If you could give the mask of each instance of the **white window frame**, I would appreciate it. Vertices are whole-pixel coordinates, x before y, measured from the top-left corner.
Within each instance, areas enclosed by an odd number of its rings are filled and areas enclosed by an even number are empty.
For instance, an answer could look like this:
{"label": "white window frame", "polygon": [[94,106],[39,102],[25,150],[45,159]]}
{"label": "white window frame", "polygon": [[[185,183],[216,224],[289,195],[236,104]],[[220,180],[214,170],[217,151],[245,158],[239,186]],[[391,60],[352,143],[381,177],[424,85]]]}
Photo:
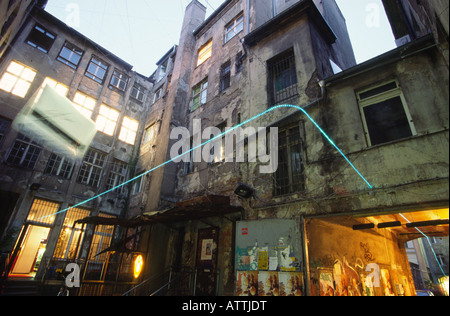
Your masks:
{"label": "white window frame", "polygon": [[130,145],[134,145],[136,140],[137,134],[139,127],[139,122],[127,116],[123,118],[121,130],[119,136],[119,140],[120,140]]}
{"label": "white window frame", "polygon": [[116,129],[117,124],[120,114],[120,112],[111,107],[108,106],[104,104],[101,104],[97,118],[96,122],[96,126],[97,130],[109,136],[113,136]]}
{"label": "white window frame", "polygon": [[237,17],[232,20],[225,28],[224,41],[224,43],[228,43],[231,39],[238,35],[238,34],[244,30],[244,14],[240,13]]}
{"label": "white window frame", "polygon": [[0,89],[4,91],[12,94],[18,97],[23,98],[27,95],[32,83],[37,75],[37,71],[23,64],[13,60],[3,74],[0,80]]}
{"label": "white window frame", "polygon": [[211,58],[212,54],[212,49],[213,41],[211,38],[209,41],[198,50],[198,55],[197,66],[199,66]]}

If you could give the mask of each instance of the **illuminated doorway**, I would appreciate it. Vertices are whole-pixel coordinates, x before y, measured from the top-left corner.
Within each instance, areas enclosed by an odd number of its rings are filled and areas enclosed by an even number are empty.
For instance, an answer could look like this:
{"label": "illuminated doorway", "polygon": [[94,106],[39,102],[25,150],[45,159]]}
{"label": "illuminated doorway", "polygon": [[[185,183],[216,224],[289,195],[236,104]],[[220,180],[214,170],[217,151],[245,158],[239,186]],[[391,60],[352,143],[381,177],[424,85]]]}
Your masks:
{"label": "illuminated doorway", "polygon": [[42,259],[47,247],[48,239],[50,232],[55,220],[55,214],[59,211],[60,204],[40,199],[35,199],[25,222],[23,226],[11,258],[13,265],[10,271],[11,276],[15,276],[34,277],[36,274],[42,262]]}

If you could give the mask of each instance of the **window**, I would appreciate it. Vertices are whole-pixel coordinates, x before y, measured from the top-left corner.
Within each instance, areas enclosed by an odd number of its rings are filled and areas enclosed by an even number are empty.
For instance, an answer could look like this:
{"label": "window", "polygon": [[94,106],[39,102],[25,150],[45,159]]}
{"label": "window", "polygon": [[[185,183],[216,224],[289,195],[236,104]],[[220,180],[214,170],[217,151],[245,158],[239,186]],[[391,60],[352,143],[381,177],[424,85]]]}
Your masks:
{"label": "window", "polygon": [[191,111],[194,111],[204,104],[206,104],[207,98],[208,79],[205,79],[205,80],[193,87],[193,97],[192,102]]}
{"label": "window", "polygon": [[81,247],[77,247],[78,240],[82,241],[84,236],[83,224],[75,224],[76,221],[86,218],[90,215],[90,211],[86,209],[76,208],[71,208],[66,212],[64,221],[63,226],[60,233],[53,257],[60,259],[75,259],[80,251]]}
{"label": "window", "polygon": [[6,133],[7,130],[10,125],[10,121],[4,119],[0,117],[0,145],[3,138]]}
{"label": "window", "polygon": [[242,13],[226,26],[225,35],[225,43],[226,43],[243,30],[244,26],[244,17],[243,13]]}
{"label": "window", "polygon": [[131,91],[131,97],[141,102],[143,102],[145,97],[146,89],[142,86],[136,83],[135,83]]}
{"label": "window", "polygon": [[273,106],[279,104],[289,99],[298,95],[297,82],[297,77],[295,63],[295,57],[292,49],[278,56],[268,62],[269,79],[268,77],[269,103]]}
{"label": "window", "polygon": [[[124,183],[125,183],[127,176],[128,171],[128,167],[126,163],[116,160],[112,165],[107,182],[106,186],[106,190],[110,190]],[[115,190],[115,192],[120,193],[126,193],[126,186],[121,186],[121,187]]]}
{"label": "window", "polygon": [[74,104],[81,113],[86,117],[90,119],[91,119],[92,115],[94,109],[96,104],[96,100],[87,96],[80,92],[77,92],[74,97],[74,101],[73,99]]}
{"label": "window", "polygon": [[[188,162],[184,162],[183,170],[183,174],[186,175],[187,175],[194,172],[194,151],[192,150],[187,154],[189,158],[189,160]],[[193,139],[193,137],[191,137],[190,140],[190,148],[194,148]]]}
{"label": "window", "polygon": [[279,164],[278,169],[275,175],[274,196],[276,196],[298,192],[304,190],[304,178],[303,155],[303,147],[299,125],[298,123],[285,128],[279,128]]}
{"label": "window", "polygon": [[119,111],[113,109],[103,104],[100,107],[99,114],[96,121],[96,126],[98,131],[102,132],[107,135],[112,136],[113,136],[115,129],[119,116]]}
{"label": "window", "polygon": [[202,64],[212,56],[212,39],[201,48],[200,49],[198,53],[198,59],[197,66],[201,65]]}
{"label": "window", "polygon": [[155,92],[153,102],[154,103],[156,102],[161,98],[163,89],[162,87],[160,88]]}
{"label": "window", "polygon": [[113,73],[110,84],[110,88],[115,88],[121,91],[125,91],[127,86],[128,82],[129,79],[127,75],[123,73],[116,70]]}
{"label": "window", "polygon": [[143,140],[143,144],[145,144],[153,140],[156,134],[156,124],[151,125],[153,126],[148,127],[145,131],[144,137]]}
{"label": "window", "polygon": [[169,59],[168,59],[162,64],[161,65],[159,69],[158,80],[157,80],[158,82],[164,78],[167,72],[168,63]]}
{"label": "window", "polygon": [[59,61],[74,69],[76,69],[79,64],[80,61],[84,52],[80,49],[74,45],[68,42],[66,42],[62,48],[57,59]]}
{"label": "window", "polygon": [[14,61],[12,61],[5,72],[0,80],[0,89],[19,97],[24,98],[26,95],[37,73],[36,71]]}
{"label": "window", "polygon": [[231,84],[231,62],[229,61],[224,64],[223,64],[221,68],[220,81],[220,91],[223,91],[229,88]]}
{"label": "window", "polygon": [[102,171],[106,159],[106,155],[100,152],[96,151],[92,149],[89,149],[83,160],[83,163],[79,173],[77,181],[82,184],[89,185],[89,186],[98,187],[101,179]]}
{"label": "window", "polygon": [[373,146],[384,143],[412,136],[416,133],[401,90],[397,82],[393,81],[386,84],[381,85],[368,90],[360,91],[357,95],[369,146]]}
{"label": "window", "polygon": [[85,74],[88,77],[92,79],[100,84],[103,84],[104,79],[108,70],[108,65],[100,59],[94,56],[91,59],[88,67]]}
{"label": "window", "polygon": [[142,190],[143,186],[143,179],[144,177],[142,176],[143,172],[141,172],[137,174],[141,176],[137,179],[133,181],[132,194],[135,195],[139,194]]}
{"label": "window", "polygon": [[[225,158],[225,139],[226,138],[222,137],[210,143],[211,148],[210,150],[210,154],[212,158],[213,156],[213,161],[210,163],[215,163],[222,162]],[[217,128],[220,132],[222,134],[224,133],[227,125],[226,122],[223,123],[217,126]],[[215,148],[216,143],[218,145],[217,147],[219,150],[219,152],[215,152],[216,146]]]}
{"label": "window", "polygon": [[26,41],[28,44],[36,48],[45,53],[49,53],[48,52],[51,48],[57,36],[48,31],[43,27],[39,25],[36,25],[32,31],[30,33]]}
{"label": "window", "polygon": [[67,96],[67,94],[69,90],[69,88],[63,84],[60,83],[56,81],[49,77],[46,77],[41,87],[41,91],[40,89],[41,92],[47,85],[53,88],[60,94],[63,96]]}
{"label": "window", "polygon": [[17,166],[23,167],[29,169],[34,169],[35,166],[41,151],[41,147],[37,143],[33,141],[29,138],[21,134],[19,135],[10,151],[9,156],[8,154],[7,162]]}
{"label": "window", "polygon": [[121,131],[119,135],[119,140],[131,145],[134,145],[136,138],[139,125],[139,122],[130,118],[126,116],[125,116],[123,120]]}
{"label": "window", "polygon": [[46,168],[45,173],[60,177],[67,179],[70,179],[71,177],[74,166],[74,162],[71,160],[59,155],[53,153],[50,157]]}
{"label": "window", "polygon": [[56,218],[55,214],[59,211],[60,204],[53,202],[39,199],[35,199],[31,207],[27,218],[27,222],[37,224],[48,226],[53,224]]}

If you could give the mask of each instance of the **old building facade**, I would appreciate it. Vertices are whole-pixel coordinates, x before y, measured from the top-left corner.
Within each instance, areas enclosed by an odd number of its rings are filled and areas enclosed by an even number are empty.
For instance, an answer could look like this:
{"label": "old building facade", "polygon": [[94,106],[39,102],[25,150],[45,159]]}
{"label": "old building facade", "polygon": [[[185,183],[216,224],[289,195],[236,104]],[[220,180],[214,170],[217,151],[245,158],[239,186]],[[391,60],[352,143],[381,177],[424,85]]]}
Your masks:
{"label": "old building facade", "polygon": [[[362,64],[356,64],[345,21],[335,1],[312,1],[227,0],[206,20],[206,9],[198,0],[193,0],[186,8],[180,39],[157,63],[158,69],[148,80],[131,71],[130,66],[103,51],[85,52],[79,67],[70,75],[53,78],[69,86],[69,98],[80,89],[97,100],[96,105],[122,106],[120,114],[139,122],[135,144],[124,144],[117,129],[116,137],[110,138],[100,131],[91,147],[107,156],[108,162],[116,159],[127,164],[129,173],[111,185],[133,178],[126,196],[102,196],[86,203],[83,223],[115,228],[117,240],[128,242],[128,253],[138,251],[144,254],[144,271],[135,282],[142,282],[131,294],[165,293],[169,295],[314,295],[404,296],[415,295],[415,288],[404,244],[422,236],[448,237],[448,24],[440,0],[418,5],[413,1],[383,1],[399,47]],[[103,193],[108,183],[107,169],[96,191],[73,180],[58,180],[69,188],[61,190],[43,170],[17,174],[6,161],[15,136],[11,135],[2,144],[4,163],[2,190],[16,193],[17,201],[11,208],[12,222],[22,226],[36,198],[61,204],[61,210]],[[92,53],[100,55],[110,67],[107,75],[115,76],[112,67],[149,92],[141,104],[128,95],[134,92],[117,93],[107,77],[102,85],[88,77]],[[93,248],[88,240],[95,240],[95,230],[80,242],[78,259],[86,259]],[[25,42],[29,35],[24,31],[18,50],[22,54],[33,48]],[[55,236],[63,224],[64,216],[59,214],[50,232]],[[8,58],[25,66],[28,59],[11,54]],[[39,61],[29,67],[40,73]],[[117,219],[98,217],[102,214],[115,215]],[[34,183],[41,184],[37,191],[29,188]],[[7,71],[8,62],[3,62],[1,70]],[[62,191],[58,199],[52,190]],[[64,46],[65,40],[61,34],[58,39]],[[60,50],[53,48],[56,59]],[[14,112],[4,118],[14,119]],[[2,98],[13,98],[5,92]]]}
{"label": "old building facade", "polygon": [[[5,239],[1,249],[9,252],[10,259],[8,268],[10,275],[35,275],[39,278],[51,269],[53,276],[65,266],[69,260],[82,259],[86,261],[86,279],[100,280],[109,254],[96,255],[110,246],[113,239],[114,227],[75,225],[75,221],[93,215],[108,218],[124,217],[127,211],[130,195],[134,188],[127,185],[111,191],[134,175],[146,114],[150,104],[153,84],[151,80],[133,71],[132,66],[69,27],[40,8],[35,8],[26,20],[22,30],[2,59],[0,92],[1,112],[1,193],[3,206],[1,220],[1,234]],[[12,127],[14,119],[29,100],[46,85],[50,85],[74,103],[79,111],[96,123],[97,134],[83,157],[75,158],[51,151],[33,140],[33,135],[24,135]],[[110,192],[88,203],[83,202],[109,189]]]}

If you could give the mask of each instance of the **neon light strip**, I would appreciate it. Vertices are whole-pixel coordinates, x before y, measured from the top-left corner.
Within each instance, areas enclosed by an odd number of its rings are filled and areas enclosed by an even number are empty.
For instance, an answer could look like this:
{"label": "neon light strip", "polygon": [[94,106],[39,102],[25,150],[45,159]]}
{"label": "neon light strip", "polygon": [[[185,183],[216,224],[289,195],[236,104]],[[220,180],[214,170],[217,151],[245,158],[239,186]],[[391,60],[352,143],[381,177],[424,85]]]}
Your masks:
{"label": "neon light strip", "polygon": [[329,141],[331,145],[333,145],[349,164],[363,180],[371,190],[373,187],[364,177],[334,142],[313,119],[304,109],[298,106],[285,104],[272,107],[261,113],[241,123],[213,138],[201,144],[178,156],[167,161],[156,167],[155,167],[148,171],[115,187],[104,192],[100,194],[68,208],[51,215],[46,216],[41,218],[42,219],[64,213],[71,209],[79,207],[89,202],[109,193],[134,181],[166,165],[175,160],[184,156],[197,149],[202,147],[211,142],[219,138],[221,138],[225,135],[238,128],[268,113],[281,108],[293,108],[303,112],[307,117],[325,137]]}

